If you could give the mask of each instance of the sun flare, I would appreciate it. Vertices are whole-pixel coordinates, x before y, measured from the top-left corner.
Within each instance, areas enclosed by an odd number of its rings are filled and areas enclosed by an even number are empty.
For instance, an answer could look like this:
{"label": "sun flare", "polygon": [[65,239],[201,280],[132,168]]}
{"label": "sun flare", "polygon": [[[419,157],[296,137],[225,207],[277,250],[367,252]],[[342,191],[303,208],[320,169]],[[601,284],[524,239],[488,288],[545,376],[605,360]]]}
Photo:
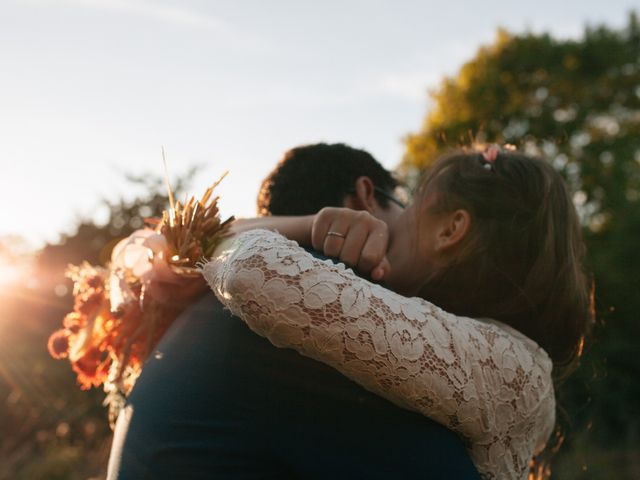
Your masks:
{"label": "sun flare", "polygon": [[25,266],[14,262],[8,259],[0,257],[0,287],[3,287],[16,284],[25,277],[26,270]]}

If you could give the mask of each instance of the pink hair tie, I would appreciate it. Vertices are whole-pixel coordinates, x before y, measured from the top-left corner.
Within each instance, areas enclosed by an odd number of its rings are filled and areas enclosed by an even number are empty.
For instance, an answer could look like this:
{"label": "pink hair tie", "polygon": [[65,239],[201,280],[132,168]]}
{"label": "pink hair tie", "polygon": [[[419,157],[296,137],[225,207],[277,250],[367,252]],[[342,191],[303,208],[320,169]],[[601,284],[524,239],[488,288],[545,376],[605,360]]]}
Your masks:
{"label": "pink hair tie", "polygon": [[482,166],[485,169],[489,171],[495,172],[495,162],[497,157],[501,150],[499,146],[494,144],[487,147],[482,154],[483,159]]}
{"label": "pink hair tie", "polygon": [[500,152],[500,147],[497,145],[490,145],[482,154],[484,158],[487,162],[493,163],[496,161],[497,157]]}

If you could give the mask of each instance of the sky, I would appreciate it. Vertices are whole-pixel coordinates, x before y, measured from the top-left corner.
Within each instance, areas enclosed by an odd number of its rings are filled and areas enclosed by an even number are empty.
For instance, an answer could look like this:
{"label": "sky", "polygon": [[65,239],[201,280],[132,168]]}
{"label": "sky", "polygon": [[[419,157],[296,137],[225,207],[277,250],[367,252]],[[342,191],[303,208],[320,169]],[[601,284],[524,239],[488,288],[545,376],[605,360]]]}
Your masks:
{"label": "sky", "polygon": [[513,32],[549,32],[560,38],[579,37],[587,23],[623,27],[635,2],[623,0],[581,0],[521,2],[505,0],[466,1],[384,0],[0,0],[0,235],[23,235],[34,247],[57,240],[62,232],[72,232],[80,217],[106,218],[101,199],[132,198],[137,193],[124,179],[125,173],[163,175],[161,148],[165,149],[170,175],[182,174],[192,165],[201,166],[190,190],[197,196],[227,169],[230,173],[219,188],[223,215],[251,216],[255,211],[255,197],[261,181],[289,147],[316,142],[343,142],[369,151],[389,169],[399,165],[404,149],[402,137],[419,129],[429,105],[428,90],[437,87],[443,76],[454,74],[482,45],[493,42],[498,26]]}

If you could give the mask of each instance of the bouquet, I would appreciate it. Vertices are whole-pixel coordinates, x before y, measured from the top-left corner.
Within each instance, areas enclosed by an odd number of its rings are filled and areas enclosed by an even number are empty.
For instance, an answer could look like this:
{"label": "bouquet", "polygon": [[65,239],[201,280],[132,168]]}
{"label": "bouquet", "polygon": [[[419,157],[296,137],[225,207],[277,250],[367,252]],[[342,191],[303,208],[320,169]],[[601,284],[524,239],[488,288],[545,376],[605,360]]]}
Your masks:
{"label": "bouquet", "polygon": [[174,202],[172,193],[169,188],[170,208],[159,218],[145,219],[148,227],[137,231],[119,242],[113,250],[110,263],[106,266],[94,266],[86,263],[68,268],[67,274],[74,282],[74,308],[63,320],[63,328],[53,333],[48,342],[49,351],[54,358],[69,360],[81,388],[86,389],[102,385],[107,395],[104,404],[108,406],[112,424],[141,371],[142,366],[159,340],[179,314],[199,295],[207,289],[197,266],[199,260],[210,257],[218,244],[225,236],[233,217],[221,222],[217,203],[219,198],[211,195],[224,176],[207,189],[201,199],[191,198],[184,203]]}

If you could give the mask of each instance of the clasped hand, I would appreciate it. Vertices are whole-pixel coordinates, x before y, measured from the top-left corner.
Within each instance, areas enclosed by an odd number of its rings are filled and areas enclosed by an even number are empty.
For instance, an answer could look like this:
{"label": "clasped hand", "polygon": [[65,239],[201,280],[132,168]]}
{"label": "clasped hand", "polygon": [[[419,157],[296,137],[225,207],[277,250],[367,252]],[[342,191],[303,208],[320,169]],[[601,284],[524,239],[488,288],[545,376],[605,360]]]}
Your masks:
{"label": "clasped hand", "polygon": [[390,270],[390,265],[386,255],[389,242],[389,230],[386,223],[378,219],[366,211],[358,211],[345,208],[326,207],[319,211],[314,217],[311,229],[311,244],[314,249],[330,257],[338,259],[363,275],[369,276],[375,281],[383,280]]}

